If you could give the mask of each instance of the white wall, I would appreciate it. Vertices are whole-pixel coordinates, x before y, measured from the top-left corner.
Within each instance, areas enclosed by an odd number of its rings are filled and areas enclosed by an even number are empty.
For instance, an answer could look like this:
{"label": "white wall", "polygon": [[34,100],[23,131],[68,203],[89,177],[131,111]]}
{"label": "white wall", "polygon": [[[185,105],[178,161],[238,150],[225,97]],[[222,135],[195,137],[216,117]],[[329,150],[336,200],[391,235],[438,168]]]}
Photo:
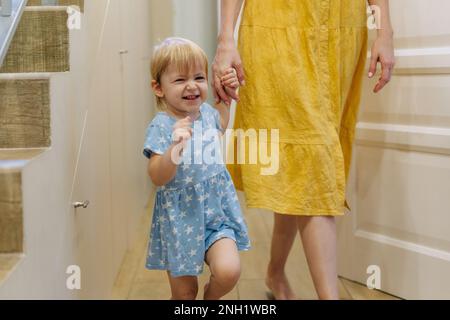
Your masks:
{"label": "white wall", "polygon": [[[150,5],[147,0],[98,0],[85,2],[85,13],[82,19],[82,29],[71,33],[71,73],[51,75],[51,110],[52,148],[29,163],[23,172],[25,257],[10,276],[0,287],[0,299],[38,299],[108,298],[126,249],[132,245],[135,237],[134,232],[144,212],[151,186],[145,173],[146,162],[141,151],[146,126],[153,112],[154,107],[149,89],[149,76],[148,63],[151,48]],[[66,287],[66,267],[73,264],[81,265],[82,291],[69,291]],[[89,200],[92,204],[86,209],[73,210],[71,202]],[[121,49],[128,50],[127,54],[119,55]]]}
{"label": "white wall", "polygon": [[[174,0],[168,1],[154,0],[150,0],[151,12],[151,23],[152,35],[151,42],[153,46],[167,37],[172,36],[184,37],[195,42],[204,49],[208,57],[210,66],[215,55],[217,34],[218,30],[217,25],[217,5],[216,1],[206,0]],[[213,103],[212,93],[210,92],[208,102]]]}
{"label": "white wall", "polygon": [[187,1],[183,0],[173,0],[174,24],[173,32],[175,36],[186,37],[200,45],[205,51],[212,62],[215,53],[217,34],[217,4],[215,1],[207,0],[191,0]]}

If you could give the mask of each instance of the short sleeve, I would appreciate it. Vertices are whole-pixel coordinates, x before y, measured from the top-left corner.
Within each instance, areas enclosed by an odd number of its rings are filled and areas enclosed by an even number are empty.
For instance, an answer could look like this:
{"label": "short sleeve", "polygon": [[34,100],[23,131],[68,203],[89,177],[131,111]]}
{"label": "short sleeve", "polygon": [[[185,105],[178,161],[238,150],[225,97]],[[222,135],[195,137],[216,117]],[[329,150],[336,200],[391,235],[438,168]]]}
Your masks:
{"label": "short sleeve", "polygon": [[168,130],[164,124],[157,123],[151,122],[147,129],[146,135],[143,152],[144,156],[150,159],[153,153],[161,155],[170,147],[171,143],[170,137],[171,138],[170,134],[167,134]]}

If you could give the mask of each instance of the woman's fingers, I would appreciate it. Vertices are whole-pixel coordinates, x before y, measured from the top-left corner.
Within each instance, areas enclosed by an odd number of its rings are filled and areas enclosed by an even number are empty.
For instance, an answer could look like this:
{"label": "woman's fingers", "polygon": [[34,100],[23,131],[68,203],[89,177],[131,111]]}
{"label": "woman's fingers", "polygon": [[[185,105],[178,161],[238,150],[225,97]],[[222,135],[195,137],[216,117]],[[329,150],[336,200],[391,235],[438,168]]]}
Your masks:
{"label": "woman's fingers", "polygon": [[[231,100],[227,93],[225,91],[223,87],[219,77],[216,75],[214,78],[214,86],[217,93],[220,99],[221,100],[228,105],[230,105],[231,104]],[[218,103],[221,101],[215,101]],[[232,95],[231,97],[233,98]]]}
{"label": "woman's fingers", "polygon": [[376,74],[376,72],[378,61],[378,53],[372,52],[371,57],[369,70],[368,77],[371,78]]}
{"label": "woman's fingers", "polygon": [[390,81],[391,77],[391,67],[385,64],[382,64],[382,74],[379,80],[374,89],[374,93],[377,93],[384,88],[385,85]]}
{"label": "woman's fingers", "polygon": [[215,98],[215,102],[219,104],[221,100],[222,101],[229,106],[231,105],[231,100],[233,99],[237,101],[239,100],[239,96],[235,90],[241,85],[237,76],[237,72],[234,67],[230,67],[221,72],[217,72],[217,67],[213,72],[213,76],[214,88],[213,93]]}
{"label": "woman's fingers", "polygon": [[225,76],[232,74],[236,75],[237,74],[235,69],[233,68],[230,68],[226,69],[223,73],[224,77]]}
{"label": "woman's fingers", "polygon": [[381,75],[378,81],[373,90],[374,93],[377,93],[384,88],[391,78],[393,67],[394,69],[395,60],[394,49],[392,39],[391,37],[378,37],[375,41],[372,47],[370,64],[368,76],[371,78],[375,75],[377,71],[378,63],[382,64],[381,65]]}
{"label": "woman's fingers", "polygon": [[233,78],[222,82],[223,86],[230,87],[235,89],[239,87],[239,80],[238,82],[237,78]]}
{"label": "woman's fingers", "polygon": [[374,89],[375,94],[376,93],[383,89],[386,84],[390,82],[395,62],[393,57],[392,59],[388,57],[385,61],[383,58],[381,65],[382,65],[382,73],[380,78],[377,84]]}
{"label": "woman's fingers", "polygon": [[223,82],[231,79],[235,79],[238,80],[236,74],[234,73],[227,73],[227,74],[221,77],[221,81]]}
{"label": "woman's fingers", "polygon": [[236,70],[237,76],[239,81],[242,86],[245,85],[245,79],[243,67],[241,62],[234,64],[234,69]]}
{"label": "woman's fingers", "polygon": [[231,88],[233,89],[237,89],[239,86],[239,80],[238,80],[236,71],[234,68],[230,68],[225,71],[225,74],[221,79],[222,86]]}

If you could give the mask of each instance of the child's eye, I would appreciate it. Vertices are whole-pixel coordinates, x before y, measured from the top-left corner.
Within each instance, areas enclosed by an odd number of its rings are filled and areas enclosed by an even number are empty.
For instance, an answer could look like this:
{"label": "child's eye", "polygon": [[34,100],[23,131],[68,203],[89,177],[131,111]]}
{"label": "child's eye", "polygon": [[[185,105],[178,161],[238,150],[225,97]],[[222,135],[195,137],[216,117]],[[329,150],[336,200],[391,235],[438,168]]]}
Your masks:
{"label": "child's eye", "polygon": [[205,77],[201,76],[197,77],[196,76],[196,80],[205,80]]}
{"label": "child's eye", "polygon": [[178,79],[176,79],[175,82],[180,82],[185,80],[181,78],[180,78]]}

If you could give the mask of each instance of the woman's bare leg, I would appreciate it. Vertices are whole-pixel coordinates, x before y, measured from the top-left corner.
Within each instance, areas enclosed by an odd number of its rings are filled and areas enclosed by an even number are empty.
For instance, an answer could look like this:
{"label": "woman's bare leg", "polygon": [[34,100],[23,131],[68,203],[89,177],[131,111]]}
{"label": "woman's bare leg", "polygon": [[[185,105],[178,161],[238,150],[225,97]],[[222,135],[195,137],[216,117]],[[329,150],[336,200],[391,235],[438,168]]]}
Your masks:
{"label": "woman's bare leg", "polygon": [[297,216],[298,227],[301,235],[304,250],[308,263],[311,274],[319,299],[339,299],[338,288],[336,242],[336,229],[335,218],[331,216]]}
{"label": "woman's bare leg", "polygon": [[266,284],[271,291],[275,299],[280,300],[290,300],[297,299],[291,288],[285,273],[285,268],[286,262],[296,236],[298,229],[296,221],[297,216],[293,216],[274,213],[274,224],[272,236],[270,258],[266,278]]}

